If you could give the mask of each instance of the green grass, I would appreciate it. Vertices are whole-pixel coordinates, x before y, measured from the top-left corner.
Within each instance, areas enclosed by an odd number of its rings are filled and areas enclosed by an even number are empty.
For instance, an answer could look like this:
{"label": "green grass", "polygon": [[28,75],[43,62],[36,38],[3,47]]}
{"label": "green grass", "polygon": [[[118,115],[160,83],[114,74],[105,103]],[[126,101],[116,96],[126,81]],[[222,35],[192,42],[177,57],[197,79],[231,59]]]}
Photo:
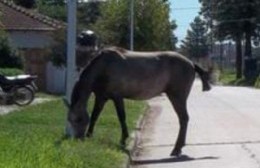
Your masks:
{"label": "green grass", "polygon": [[[0,149],[1,153],[0,158],[0,167],[3,168],[82,168],[119,168],[123,166],[126,156],[126,154],[119,148],[119,141],[121,133],[119,124],[112,102],[108,103],[102,113],[96,127],[93,138],[87,139],[85,141],[71,140],[60,141],[60,139],[63,134],[66,115],[66,110],[61,100],[55,100],[47,103],[26,107],[21,110],[0,117]],[[137,120],[146,107],[145,103],[140,102],[126,101],[127,121],[130,130],[134,129]],[[90,104],[93,104],[92,99]]]}
{"label": "green grass", "polygon": [[24,74],[23,70],[15,68],[0,68],[0,74],[6,76],[14,76]]}
{"label": "green grass", "polygon": [[251,86],[256,88],[260,88],[260,79],[259,77],[255,79],[256,78],[252,79],[245,79],[244,77],[239,79],[236,79],[236,75],[235,72],[231,71],[223,71],[220,76],[220,82],[225,85],[242,86]]}
{"label": "green grass", "polygon": [[254,86],[256,88],[260,88],[260,75],[256,80]]}
{"label": "green grass", "polygon": [[235,72],[231,71],[224,71],[220,73],[220,77],[219,79],[221,83],[225,85],[229,85],[232,84],[230,85],[234,84],[235,80],[236,82],[236,76]]}

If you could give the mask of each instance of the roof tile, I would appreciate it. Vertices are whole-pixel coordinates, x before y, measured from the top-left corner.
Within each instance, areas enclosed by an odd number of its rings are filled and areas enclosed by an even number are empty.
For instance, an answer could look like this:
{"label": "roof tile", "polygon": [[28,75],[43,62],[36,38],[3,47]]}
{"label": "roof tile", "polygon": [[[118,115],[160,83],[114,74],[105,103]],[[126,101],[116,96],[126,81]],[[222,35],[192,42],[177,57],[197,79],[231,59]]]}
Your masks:
{"label": "roof tile", "polygon": [[3,28],[7,30],[49,30],[47,31],[63,28],[65,27],[65,23],[51,18],[47,16],[43,15],[39,13],[34,10],[29,10],[14,4],[12,1],[8,0],[0,0],[0,5],[1,19],[0,28]]}

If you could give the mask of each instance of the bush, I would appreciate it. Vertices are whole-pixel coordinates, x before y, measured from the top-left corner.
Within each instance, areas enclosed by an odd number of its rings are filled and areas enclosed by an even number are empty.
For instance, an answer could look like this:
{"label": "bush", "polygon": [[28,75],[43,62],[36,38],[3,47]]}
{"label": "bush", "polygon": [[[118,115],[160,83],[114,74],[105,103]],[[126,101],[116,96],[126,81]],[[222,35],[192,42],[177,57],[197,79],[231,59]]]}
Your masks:
{"label": "bush", "polygon": [[227,85],[234,85],[236,81],[237,81],[235,72],[233,71],[227,70],[225,70],[221,72],[220,75],[219,79],[222,84]]}
{"label": "bush", "polygon": [[26,8],[33,8],[36,2],[35,0],[15,0],[14,2],[18,5],[22,6]]}
{"label": "bush", "polygon": [[66,9],[66,5],[63,0],[55,1],[38,0],[36,4],[37,6],[38,11],[43,14],[55,19],[59,20],[66,21],[67,17]]}
{"label": "bush", "polygon": [[256,88],[260,88],[260,76],[254,78],[246,79],[245,77],[238,79],[236,79],[236,75],[235,72],[231,71],[223,71],[220,76],[220,82],[225,85],[240,86],[252,86]]}
{"label": "bush", "polygon": [[21,57],[18,56],[17,51],[13,50],[9,44],[9,40],[7,34],[6,36],[5,32],[0,32],[0,51],[1,55],[0,60],[0,68],[22,68],[22,61]]}
{"label": "bush", "polygon": [[14,76],[19,75],[24,73],[23,70],[15,68],[0,68],[0,74],[6,76]]}
{"label": "bush", "polygon": [[66,33],[64,29],[63,31],[55,32],[54,37],[55,44],[51,47],[50,60],[55,66],[60,67],[66,66],[66,62],[67,56],[66,58],[67,50],[66,37]]}
{"label": "bush", "polygon": [[256,88],[260,88],[260,75],[256,80],[254,85]]}

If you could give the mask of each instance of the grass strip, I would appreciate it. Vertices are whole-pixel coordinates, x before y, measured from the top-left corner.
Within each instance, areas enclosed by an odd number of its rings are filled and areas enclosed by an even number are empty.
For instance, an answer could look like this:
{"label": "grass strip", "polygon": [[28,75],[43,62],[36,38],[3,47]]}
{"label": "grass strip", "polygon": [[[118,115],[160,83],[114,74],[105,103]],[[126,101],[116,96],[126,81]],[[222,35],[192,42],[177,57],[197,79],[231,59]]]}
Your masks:
{"label": "grass strip", "polygon": [[[60,99],[36,105],[26,107],[19,111],[2,116],[0,116],[0,149],[1,153],[0,158],[0,167],[7,168],[90,168],[121,168],[124,163],[126,155],[119,147],[119,140],[121,135],[121,131],[120,127],[113,104],[114,103],[108,102],[97,123],[93,138],[87,139],[83,141],[71,140],[59,141],[64,132],[64,128],[67,110]],[[129,101],[127,100],[125,104],[126,105],[127,121],[130,131],[134,130],[137,119],[144,111],[146,106],[144,102]],[[89,110],[93,108],[93,101],[91,98]]]}

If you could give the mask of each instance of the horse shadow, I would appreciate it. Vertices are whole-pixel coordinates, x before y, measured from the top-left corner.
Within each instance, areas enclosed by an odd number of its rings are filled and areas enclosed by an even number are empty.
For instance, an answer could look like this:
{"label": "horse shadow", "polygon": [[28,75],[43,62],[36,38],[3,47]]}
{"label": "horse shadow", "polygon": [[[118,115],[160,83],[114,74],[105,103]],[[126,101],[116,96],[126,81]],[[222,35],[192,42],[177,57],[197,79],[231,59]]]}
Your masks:
{"label": "horse shadow", "polygon": [[211,156],[199,157],[197,158],[191,157],[187,155],[182,155],[178,157],[161,158],[159,159],[148,159],[140,160],[130,159],[131,166],[132,165],[143,165],[154,164],[158,164],[180,162],[199,161],[197,160],[215,160],[220,158],[218,157]]}

